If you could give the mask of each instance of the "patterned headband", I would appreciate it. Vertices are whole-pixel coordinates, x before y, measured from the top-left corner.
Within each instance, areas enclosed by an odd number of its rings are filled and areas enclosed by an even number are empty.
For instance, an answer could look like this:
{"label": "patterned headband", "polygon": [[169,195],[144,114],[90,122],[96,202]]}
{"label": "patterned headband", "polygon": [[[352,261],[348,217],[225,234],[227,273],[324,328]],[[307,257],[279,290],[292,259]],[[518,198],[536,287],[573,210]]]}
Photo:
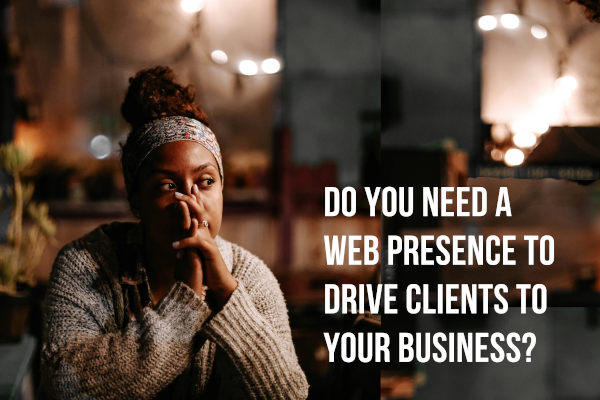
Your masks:
{"label": "patterned headband", "polygon": [[136,175],[140,166],[146,157],[156,148],[167,143],[179,141],[193,141],[200,144],[212,153],[218,165],[221,182],[223,182],[223,174],[222,159],[219,146],[215,136],[209,128],[197,120],[185,117],[177,116],[173,116],[150,121],[134,132],[130,133],[126,143],[122,149],[122,164],[126,187],[129,195],[133,192]]}

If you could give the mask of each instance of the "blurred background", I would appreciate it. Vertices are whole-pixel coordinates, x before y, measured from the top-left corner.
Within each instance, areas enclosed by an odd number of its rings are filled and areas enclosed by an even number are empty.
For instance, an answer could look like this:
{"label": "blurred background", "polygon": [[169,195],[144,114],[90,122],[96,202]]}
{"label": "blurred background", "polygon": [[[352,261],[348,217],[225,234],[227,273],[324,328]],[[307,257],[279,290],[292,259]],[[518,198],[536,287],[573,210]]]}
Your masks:
{"label": "blurred background", "polygon": [[[181,83],[195,85],[198,103],[206,110],[222,148],[226,178],[224,218],[221,235],[260,256],[277,275],[287,300],[297,353],[311,385],[310,399],[359,398],[406,398],[429,399],[591,399],[600,397],[595,356],[600,353],[598,320],[600,255],[600,130],[600,25],[585,20],[583,7],[560,0],[303,0],[186,0],[182,1],[6,0],[2,3],[1,140],[29,148],[35,157],[21,179],[34,184],[33,201],[46,203],[56,229],[31,273],[37,282],[28,301],[2,300],[6,303],[32,304],[26,335],[11,344],[0,344],[0,395],[29,397],[36,387],[41,301],[55,255],[62,246],[105,222],[133,220],[125,199],[118,150],[129,129],[118,112],[129,78],[140,69],[162,64],[172,67]],[[532,331],[539,337],[532,363],[392,365],[384,367],[380,382],[378,369],[328,364],[323,331],[379,329],[379,325],[323,314],[323,284],[379,282],[379,266],[326,266],[322,239],[323,235],[383,235],[516,235],[515,266],[402,266],[402,258],[381,267],[382,282],[400,285],[451,283],[544,283],[553,309],[540,316],[510,314],[456,318],[402,315],[382,322],[394,338],[398,331]],[[324,186],[413,186],[417,195],[425,186],[486,187],[491,210],[501,186],[508,187],[513,217],[369,219],[365,199],[359,196],[359,215],[353,218],[323,218]],[[527,265],[527,246],[521,239],[526,234],[553,235],[556,244],[554,265]],[[4,209],[0,214],[0,239],[7,240],[11,200],[3,190]],[[7,306],[0,306],[0,321],[8,320]],[[7,174],[0,176],[5,187],[13,181]],[[510,291],[511,305],[515,305],[519,294]],[[26,217],[26,228],[39,219]]]}
{"label": "blurred background", "polygon": [[[4,338],[14,342],[0,344],[0,399],[33,398],[39,379],[37,354],[41,330],[40,308],[53,261],[60,248],[105,222],[134,220],[127,205],[119,155],[119,143],[124,141],[130,129],[119,113],[129,78],[141,69],[164,64],[174,69],[178,83],[195,85],[197,102],[204,108],[221,146],[225,169],[224,216],[220,235],[260,256],[276,274],[286,297],[297,354],[311,386],[310,399],[325,399],[333,385],[323,331],[339,331],[344,322],[340,316],[324,315],[324,283],[378,283],[380,266],[326,266],[322,235],[379,235],[382,222],[363,213],[355,218],[324,218],[324,186],[375,186],[379,181],[381,101],[380,7],[377,2],[361,0],[318,1],[314,0],[144,0],[2,0],[1,140],[32,150],[33,164],[19,175],[25,188],[34,187],[32,201],[45,203],[56,230],[30,272],[32,279],[17,286],[22,296],[0,296],[0,324],[9,326]],[[11,198],[4,189],[3,199],[6,206],[0,215],[0,239],[10,244]],[[21,325],[29,332],[22,338],[10,330],[13,325]],[[39,221],[27,214],[23,223],[25,229]],[[14,176],[2,175],[5,188],[13,184]],[[371,380],[379,391],[379,371]],[[30,313],[29,323],[22,317]]]}
{"label": "blurred background", "polygon": [[[583,6],[559,0],[411,0],[399,2],[382,0],[382,115],[381,154],[382,186],[413,187],[417,195],[423,187],[446,186],[484,187],[488,194],[488,210],[494,209],[500,186],[508,187],[513,217],[449,218],[384,218],[381,235],[516,235],[515,256],[517,266],[407,266],[399,256],[392,266],[382,265],[382,281],[405,287],[412,282],[436,287],[437,283],[503,283],[513,289],[517,283],[544,284],[548,289],[550,306],[556,306],[542,315],[521,315],[516,309],[505,315],[469,315],[458,318],[417,315],[383,316],[383,327],[393,335],[400,331],[436,331],[535,332],[539,339],[532,363],[502,364],[432,363],[385,366],[382,375],[382,391],[390,398],[443,399],[598,399],[596,354],[600,349],[598,321],[600,255],[597,250],[600,239],[599,183],[600,151],[599,119],[600,25],[586,20]],[[556,247],[553,265],[528,265],[526,243],[521,238],[530,235],[552,235]],[[518,305],[518,292],[510,290],[511,305]],[[421,196],[415,195],[415,204],[421,204]]]}

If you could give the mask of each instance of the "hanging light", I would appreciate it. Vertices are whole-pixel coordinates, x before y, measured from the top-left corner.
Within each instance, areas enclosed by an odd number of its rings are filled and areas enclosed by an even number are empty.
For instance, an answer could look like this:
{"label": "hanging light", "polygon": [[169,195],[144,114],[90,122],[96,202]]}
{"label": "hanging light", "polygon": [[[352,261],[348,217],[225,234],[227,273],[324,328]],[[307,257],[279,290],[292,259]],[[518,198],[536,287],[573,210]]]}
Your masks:
{"label": "hanging light", "polygon": [[491,152],[491,158],[495,161],[501,161],[503,157],[504,156],[502,151],[498,149],[493,149]]}
{"label": "hanging light", "polygon": [[273,58],[265,59],[262,63],[262,69],[265,73],[270,74],[277,73],[280,69],[281,66],[279,61],[278,60]]}
{"label": "hanging light", "polygon": [[546,133],[549,129],[550,127],[548,123],[542,120],[532,120],[531,123],[531,128],[532,132],[538,134],[542,134]]}
{"label": "hanging light", "polygon": [[530,148],[534,146],[537,142],[537,137],[534,133],[526,132],[522,132],[524,133],[519,133],[513,136],[512,140],[515,145],[520,148]]}
{"label": "hanging light", "polygon": [[494,141],[498,143],[502,143],[503,142],[510,136],[510,132],[506,124],[494,124],[491,128],[491,136]]}
{"label": "hanging light", "polygon": [[216,50],[211,53],[211,57],[215,63],[216,62],[218,64],[225,64],[228,60],[226,53],[220,50]]}
{"label": "hanging light", "polygon": [[239,63],[239,71],[244,75],[255,75],[258,71],[258,67],[255,62],[254,62],[250,60],[245,60]]}
{"label": "hanging light", "polygon": [[531,118],[532,119],[520,120],[514,122],[510,124],[510,129],[514,134],[527,133],[532,133],[541,134],[546,133],[549,129],[549,124],[543,120],[539,119]]}
{"label": "hanging light", "polygon": [[180,4],[184,12],[188,13],[192,13],[199,12],[204,6],[204,0],[182,0]]}
{"label": "hanging light", "polygon": [[478,22],[478,26],[483,30],[485,31],[489,31],[495,29],[497,25],[497,21],[495,17],[490,15],[486,15],[479,18]]}
{"label": "hanging light", "polygon": [[510,29],[516,29],[519,25],[520,21],[518,16],[514,14],[505,14],[501,16],[501,23],[505,28]]}
{"label": "hanging light", "polygon": [[558,78],[555,82],[555,94],[559,96],[564,100],[569,98],[574,90],[578,87],[578,82],[574,77],[568,76]]}
{"label": "hanging light", "polygon": [[525,158],[525,155],[520,149],[512,148],[508,150],[507,150],[504,155],[504,161],[506,165],[511,166],[516,166],[522,164]]}
{"label": "hanging light", "polygon": [[535,25],[531,27],[531,33],[534,37],[538,39],[542,39],[546,38],[548,33],[547,32],[546,28],[540,25]]}

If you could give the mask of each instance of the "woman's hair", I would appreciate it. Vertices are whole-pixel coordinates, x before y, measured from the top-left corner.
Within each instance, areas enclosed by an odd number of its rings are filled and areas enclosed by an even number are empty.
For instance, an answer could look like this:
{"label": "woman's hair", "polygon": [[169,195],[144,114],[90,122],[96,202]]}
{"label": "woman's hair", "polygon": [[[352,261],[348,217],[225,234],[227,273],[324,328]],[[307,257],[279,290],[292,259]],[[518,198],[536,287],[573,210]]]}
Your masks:
{"label": "woman's hair", "polygon": [[121,106],[121,112],[124,118],[132,127],[134,131],[150,121],[164,117],[181,116],[196,119],[208,127],[208,119],[204,111],[194,102],[195,94],[194,87],[190,85],[185,87],[174,81],[174,73],[171,68],[162,66],[152,68],[139,71],[135,76],[129,79],[129,85],[123,102]]}
{"label": "woman's hair", "polygon": [[566,0],[567,4],[568,3],[576,2],[585,7],[585,15],[588,20],[594,22],[600,22],[600,0]]}

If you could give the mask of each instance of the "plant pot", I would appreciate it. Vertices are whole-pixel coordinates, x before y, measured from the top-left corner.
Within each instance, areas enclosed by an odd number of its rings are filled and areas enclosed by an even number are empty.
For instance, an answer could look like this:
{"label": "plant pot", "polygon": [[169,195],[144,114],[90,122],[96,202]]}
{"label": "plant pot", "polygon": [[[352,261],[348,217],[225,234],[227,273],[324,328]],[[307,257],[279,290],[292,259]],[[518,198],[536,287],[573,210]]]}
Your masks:
{"label": "plant pot", "polygon": [[28,323],[33,301],[33,291],[20,291],[13,294],[0,293],[0,342],[18,342],[21,338],[28,328]]}

